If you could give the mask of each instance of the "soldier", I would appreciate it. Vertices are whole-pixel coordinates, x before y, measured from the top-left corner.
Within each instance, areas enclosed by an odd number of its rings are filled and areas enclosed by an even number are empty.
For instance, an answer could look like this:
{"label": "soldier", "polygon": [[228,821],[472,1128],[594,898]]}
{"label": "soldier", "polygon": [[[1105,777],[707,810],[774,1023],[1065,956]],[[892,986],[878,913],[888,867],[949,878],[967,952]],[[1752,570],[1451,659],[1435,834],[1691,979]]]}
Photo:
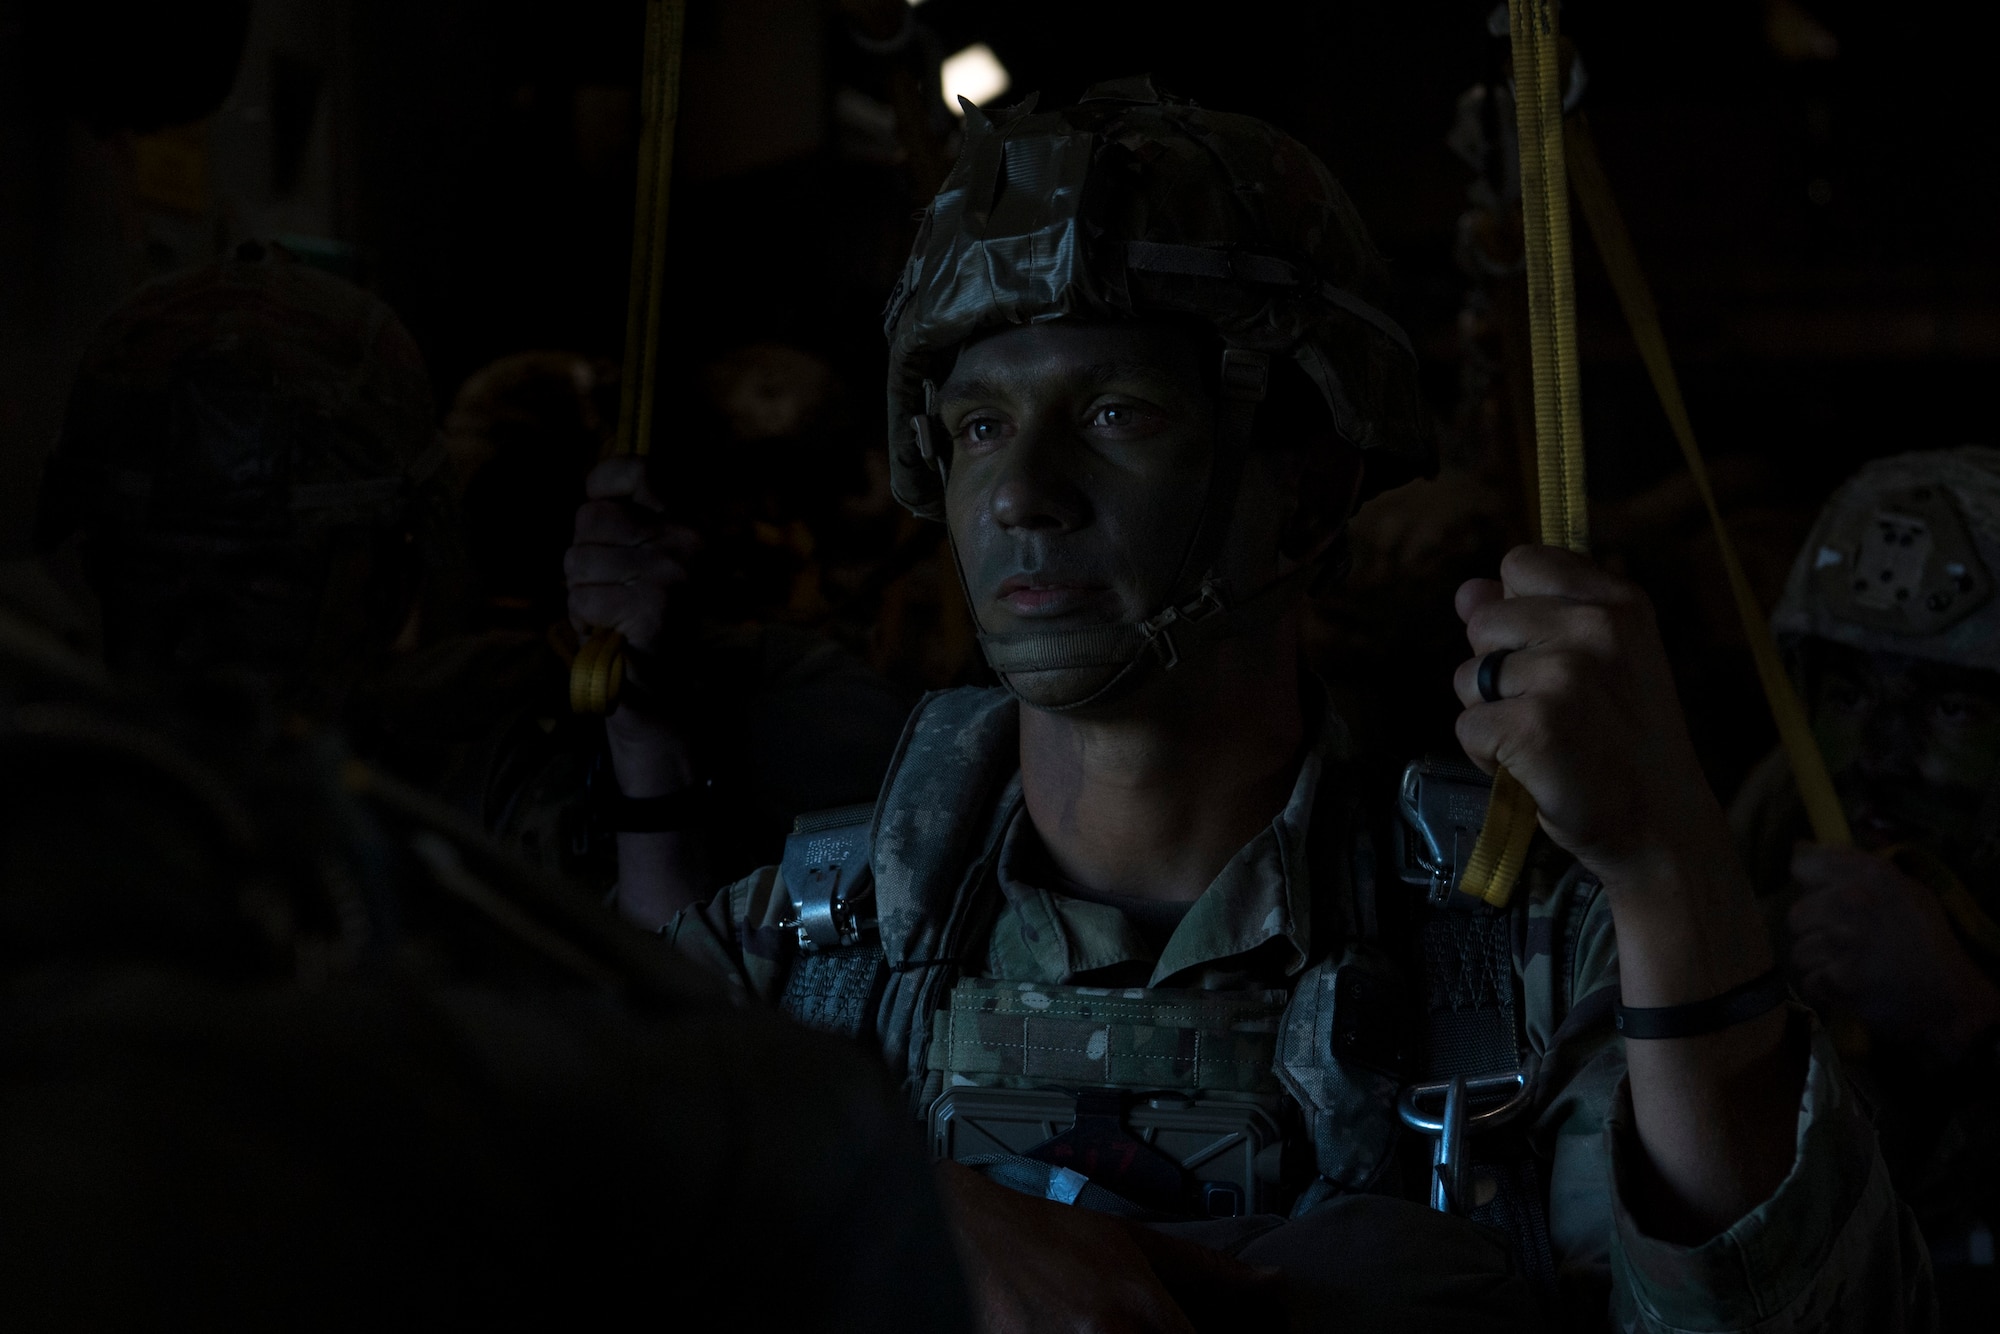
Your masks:
{"label": "soldier", "polygon": [[99,670],[12,611],[0,610],[0,1051],[0,1194],[0,1322],[10,1329],[266,1328],[613,1323],[656,1296],[663,1278],[692,1270],[786,1328],[948,1330],[966,1326],[962,1289],[925,1170],[878,1072],[834,1042],[732,1006],[694,966],[659,954],[572,889],[526,872],[508,853],[410,789],[353,766],[325,732],[244,746],[120,694]]}
{"label": "soldier", "polygon": [[666,934],[753,994],[880,1050],[926,1126],[986,1328],[1277,1328],[1267,1269],[1283,1272],[1294,1318],[1313,1328],[1903,1329],[1925,1323],[1929,1275],[1828,1043],[1784,994],[1721,808],[1702,783],[1644,598],[1576,556],[1524,547],[1457,596],[1476,658],[1459,668],[1460,741],[1482,770],[1503,763],[1539,802],[1547,843],[1511,908],[1492,909],[1451,887],[1481,803],[1475,783],[1436,764],[1410,771],[1393,861],[1349,789],[1342,725],[1298,668],[1299,602],[1336,557],[1356,495],[1426,467],[1408,342],[1375,303],[1382,269],[1342,191],[1308,150],[1260,121],[1196,109],[1131,79],[1095,88],[1072,110],[969,113],[962,156],[928,213],[889,311],[891,456],[898,499],[946,526],[987,657],[1005,688],[937,693],[920,705],[874,806],[801,822],[783,860],[680,916]]}
{"label": "soldier", "polygon": [[1992,1259],[2000,1160],[2000,835],[2000,610],[1993,596],[1992,571],[2000,567],[2000,449],[1969,447],[1903,454],[1871,463],[1842,487],[1824,509],[1798,558],[1772,622],[1787,649],[1858,846],[1840,849],[1813,844],[1782,752],[1774,753],[1744,786],[1731,813],[1799,991],[1808,1002],[1841,1016],[1855,1042],[1857,1073],[1882,1108],[1878,1125],[1892,1178],[1915,1212],[1937,1267],[1941,1308],[1949,1328],[1984,1328],[1999,1292]]}
{"label": "soldier", "polygon": [[112,314],[87,350],[57,449],[47,464],[37,540],[46,551],[80,531],[86,576],[102,606],[106,657],[116,671],[162,683],[226,671],[258,682],[284,710],[327,720],[351,706],[355,685],[380,666],[394,645],[430,631],[457,596],[455,511],[433,431],[431,395],[423,361],[408,333],[383,302],[274,248],[246,242],[229,260],[150,283]]}
{"label": "soldier", "polygon": [[[467,569],[453,474],[434,429],[428,376],[412,338],[381,300],[269,246],[245,245],[225,262],[149,284],[115,312],[96,335],[77,379],[63,436],[46,469],[39,539],[48,549],[78,534],[86,578],[101,603],[106,657],[114,669],[182,694],[226,680],[275,718],[338,722],[357,751],[443,797],[503,836],[530,860],[607,892],[618,877],[617,847],[642,860],[673,835],[618,830],[630,808],[607,795],[601,729],[568,713],[566,668],[540,622],[461,633]],[[769,745],[722,774],[720,799],[701,811],[715,835],[706,850],[736,875],[778,847],[792,814],[873,789],[910,701],[817,638],[781,631],[709,636],[696,673],[724,684],[705,720],[721,735],[766,737],[830,700],[843,704],[849,744],[806,772],[771,762]],[[573,392],[588,364],[550,356],[495,367],[470,388],[449,440],[469,481],[476,555],[488,591],[549,615],[565,594],[556,562],[593,449],[588,425],[540,410],[539,432],[519,421],[552,368]],[[507,525],[550,575],[515,585],[537,562],[504,559]],[[694,535],[665,524],[661,553],[684,557]],[[699,858],[673,863],[711,888]],[[636,911],[655,930],[667,914],[641,903]]]}

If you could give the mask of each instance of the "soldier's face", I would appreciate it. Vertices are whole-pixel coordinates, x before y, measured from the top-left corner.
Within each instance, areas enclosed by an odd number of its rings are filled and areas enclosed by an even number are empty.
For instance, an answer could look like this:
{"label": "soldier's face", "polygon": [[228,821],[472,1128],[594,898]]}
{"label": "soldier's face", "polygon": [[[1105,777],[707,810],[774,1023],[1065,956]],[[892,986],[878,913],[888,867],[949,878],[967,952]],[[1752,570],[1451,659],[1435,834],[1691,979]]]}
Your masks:
{"label": "soldier's face", "polygon": [[[1204,499],[1213,441],[1212,404],[1204,384],[1197,340],[1173,326],[1058,322],[1008,329],[966,346],[935,403],[951,444],[946,514],[977,620],[989,634],[1058,629],[1150,617],[1170,596]],[[1078,675],[1109,677],[1112,667],[1024,674],[1012,683],[1030,703],[1076,697],[1092,688]]]}
{"label": "soldier's face", "polygon": [[1920,843],[1962,869],[1992,855],[1989,805],[2000,792],[2000,675],[1883,653],[1870,653],[1839,645],[1815,642],[1812,649],[1812,721],[1859,842],[1875,849],[1906,842]]}

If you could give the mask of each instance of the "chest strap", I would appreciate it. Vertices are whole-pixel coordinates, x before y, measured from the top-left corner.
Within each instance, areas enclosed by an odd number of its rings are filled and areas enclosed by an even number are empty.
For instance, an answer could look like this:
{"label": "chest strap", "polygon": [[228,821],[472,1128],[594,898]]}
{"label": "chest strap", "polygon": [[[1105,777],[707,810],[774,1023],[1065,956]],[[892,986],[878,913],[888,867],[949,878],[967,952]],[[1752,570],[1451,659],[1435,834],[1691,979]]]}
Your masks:
{"label": "chest strap", "polygon": [[860,805],[800,816],[786,842],[780,872],[793,906],[782,925],[795,931],[799,953],[780,998],[780,1007],[796,1021],[818,1030],[857,1040],[872,1031],[876,1009],[887,980],[887,966],[874,927],[869,859],[873,805]]}

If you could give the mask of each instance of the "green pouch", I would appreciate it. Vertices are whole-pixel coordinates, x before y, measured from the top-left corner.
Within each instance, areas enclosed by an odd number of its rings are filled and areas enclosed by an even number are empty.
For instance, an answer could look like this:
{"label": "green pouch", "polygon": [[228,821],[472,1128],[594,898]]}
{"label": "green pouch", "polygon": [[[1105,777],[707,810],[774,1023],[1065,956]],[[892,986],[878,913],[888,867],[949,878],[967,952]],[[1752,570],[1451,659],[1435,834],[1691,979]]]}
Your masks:
{"label": "green pouch", "polygon": [[1287,992],[1098,988],[969,979],[960,981],[934,1019],[926,1068],[943,1074],[946,1087],[1083,1088],[1272,1094],[1280,1091],[1273,1065]]}

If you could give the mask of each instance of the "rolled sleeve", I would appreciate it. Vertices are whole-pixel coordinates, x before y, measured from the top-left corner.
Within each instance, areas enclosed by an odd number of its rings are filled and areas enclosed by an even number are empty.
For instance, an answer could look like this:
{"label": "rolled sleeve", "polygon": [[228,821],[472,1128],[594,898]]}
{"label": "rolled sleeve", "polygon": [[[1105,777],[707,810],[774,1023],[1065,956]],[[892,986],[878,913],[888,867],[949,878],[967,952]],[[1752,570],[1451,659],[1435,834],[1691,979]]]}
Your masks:
{"label": "rolled sleeve", "polygon": [[1692,1334],[1713,1331],[1904,1331],[1935,1327],[1928,1257],[1912,1221],[1895,1196],[1868,1120],[1841,1073],[1830,1039],[1807,1012],[1798,1008],[1799,1021],[1812,1024],[1809,1065],[1798,1120],[1794,1163],[1774,1194],[1724,1231],[1697,1246],[1680,1246],[1645,1235],[1626,1206],[1641,1151],[1635,1132],[1629,1082],[1617,1086],[1605,1130],[1612,1171],[1613,1263],[1619,1328]]}

